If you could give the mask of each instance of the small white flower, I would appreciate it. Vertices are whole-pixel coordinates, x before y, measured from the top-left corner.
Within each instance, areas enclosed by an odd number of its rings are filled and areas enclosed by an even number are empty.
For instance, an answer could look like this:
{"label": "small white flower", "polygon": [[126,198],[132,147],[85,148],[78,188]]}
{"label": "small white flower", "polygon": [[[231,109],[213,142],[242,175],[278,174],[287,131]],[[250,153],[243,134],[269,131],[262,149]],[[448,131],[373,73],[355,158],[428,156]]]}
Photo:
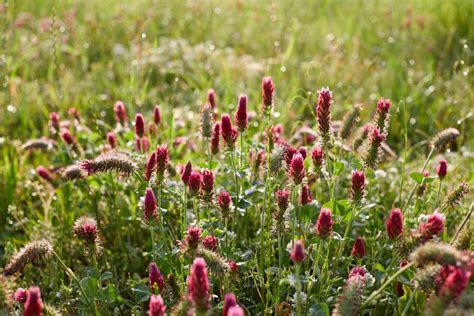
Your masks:
{"label": "small white flower", "polygon": [[421,214],[418,218],[418,222],[421,223],[426,223],[428,219],[428,216],[424,214]]}
{"label": "small white flower", "polygon": [[377,169],[379,170],[377,170],[373,173],[375,173],[375,178],[377,179],[381,178],[385,178],[386,176],[386,172],[383,170]]}
{"label": "small white flower", "polygon": [[365,284],[367,288],[368,288],[372,287],[375,283],[375,279],[373,275],[371,275],[368,271],[365,275],[364,280],[365,278]]}

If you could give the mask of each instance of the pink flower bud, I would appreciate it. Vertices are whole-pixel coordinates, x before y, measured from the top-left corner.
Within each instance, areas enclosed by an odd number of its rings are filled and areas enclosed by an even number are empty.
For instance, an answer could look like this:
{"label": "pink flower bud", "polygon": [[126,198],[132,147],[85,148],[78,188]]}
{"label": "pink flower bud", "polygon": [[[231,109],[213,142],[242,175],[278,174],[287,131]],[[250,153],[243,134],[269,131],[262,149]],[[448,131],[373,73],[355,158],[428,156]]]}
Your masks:
{"label": "pink flower bud", "polygon": [[161,116],[160,107],[159,105],[155,105],[154,110],[154,117],[153,115],[154,123],[157,125],[159,125],[161,121]]}
{"label": "pink flower bud", "polygon": [[353,246],[351,254],[354,258],[355,257],[361,258],[365,256],[365,250],[364,241],[362,238],[358,237],[357,237]]}
{"label": "pink flower bud", "polygon": [[248,124],[247,107],[248,99],[246,95],[241,95],[239,98],[237,111],[235,115],[235,123],[237,126],[240,132],[246,131],[244,130],[247,129]]}
{"label": "pink flower bud", "polygon": [[15,292],[14,294],[14,298],[16,302],[23,305],[26,302],[28,294],[28,291],[22,288],[18,288]]}
{"label": "pink flower bud", "polygon": [[365,175],[363,171],[354,170],[352,173],[352,179],[351,194],[352,200],[356,203],[360,202],[363,198],[364,197],[365,181]]}
{"label": "pink flower bud", "polygon": [[186,186],[188,185],[189,180],[192,170],[192,165],[191,161],[188,161],[183,169],[181,173],[181,179]]}
{"label": "pink flower bud", "polygon": [[107,135],[107,140],[111,148],[115,148],[116,146],[116,138],[114,133],[112,132],[108,132]]}
{"label": "pink flower bud", "polygon": [[144,204],[144,218],[146,222],[151,222],[157,220],[158,217],[157,208],[155,196],[152,189],[151,188],[147,188],[146,190]]}
{"label": "pink flower bud", "polygon": [[233,150],[235,146],[235,142],[239,134],[239,133],[236,129],[232,127],[232,124],[230,118],[228,114],[223,114],[221,118],[221,133],[225,143],[228,149],[232,151]]}
{"label": "pink flower bud", "polygon": [[157,293],[158,289],[161,293],[165,286],[164,281],[159,269],[154,261],[149,266],[149,282],[150,288],[152,293]]}
{"label": "pink flower bud", "polygon": [[272,109],[273,105],[273,96],[275,88],[274,84],[271,77],[264,77],[262,80],[262,89],[263,109],[264,113],[267,113]]}
{"label": "pink flower bud", "polygon": [[390,99],[388,99],[380,98],[378,102],[377,103],[376,111],[380,113],[385,113],[389,112],[391,106],[391,102]]}
{"label": "pink flower bud", "polygon": [[115,119],[117,123],[121,123],[125,125],[127,118],[126,109],[124,103],[121,101],[117,101],[114,105],[114,107]]}
{"label": "pink flower bud", "polygon": [[200,190],[202,183],[202,174],[196,171],[192,171],[190,175],[188,184],[190,191],[191,195],[195,195],[193,196],[199,195]]}
{"label": "pink flower bud", "polygon": [[304,244],[302,240],[299,240],[295,241],[293,249],[290,257],[293,262],[296,263],[301,263],[304,261],[305,257],[305,253]]}
{"label": "pink flower bud", "polygon": [[63,129],[61,132],[61,136],[63,140],[66,144],[71,145],[75,144],[75,141],[73,137],[68,129]]}
{"label": "pink flower bud", "polygon": [[43,179],[49,182],[51,182],[53,179],[52,175],[48,169],[43,166],[38,166],[36,169],[37,174]]}
{"label": "pink flower bud", "polygon": [[214,90],[213,89],[209,89],[207,93],[208,103],[211,107],[214,111],[216,107],[216,94]]}
{"label": "pink flower bud", "polygon": [[313,198],[310,191],[308,184],[304,184],[301,189],[301,205],[303,206],[308,204],[312,202]]}
{"label": "pink flower bud", "polygon": [[331,210],[326,208],[322,208],[318,217],[316,225],[316,233],[319,237],[323,238],[327,238],[331,233],[334,222],[332,218]]}
{"label": "pink flower bud", "polygon": [[447,173],[448,165],[447,166],[447,161],[443,159],[444,160],[440,160],[438,165],[436,169],[437,173],[438,176],[441,181],[446,177]]}
{"label": "pink flower bud", "polygon": [[220,129],[220,125],[219,123],[215,123],[213,129],[213,130],[210,141],[210,148],[211,152],[213,155],[217,155],[219,151],[219,147],[220,133],[221,133]]}
{"label": "pink flower bud", "polygon": [[393,240],[399,238],[403,231],[403,216],[401,211],[399,208],[395,208],[391,210],[389,217],[386,222],[386,230],[389,237],[389,238]]}
{"label": "pink flower bud", "polygon": [[143,137],[145,132],[145,123],[143,115],[141,113],[137,113],[135,117],[135,132],[138,137]]}
{"label": "pink flower bud", "polygon": [[166,306],[163,301],[161,295],[151,295],[149,306],[148,315],[151,316],[166,316]]}
{"label": "pink flower bud", "polygon": [[233,293],[229,293],[225,295],[224,301],[224,305],[223,309],[222,316],[227,316],[230,308],[237,305],[237,303],[235,295]]}
{"label": "pink flower bud", "polygon": [[203,241],[203,243],[204,247],[212,251],[216,251],[218,246],[218,239],[214,236],[206,236]]}
{"label": "pink flower bud", "polygon": [[41,295],[39,287],[33,286],[34,287],[30,287],[28,291],[28,295],[24,306],[24,316],[40,316],[42,315],[43,305],[41,299]]}
{"label": "pink flower bud", "polygon": [[156,164],[156,152],[153,152],[150,157],[147,163],[145,171],[145,178],[149,181],[151,177],[154,170],[155,170]]}
{"label": "pink flower bud", "polygon": [[207,272],[206,264],[203,258],[199,257],[194,259],[190,274],[188,277],[188,292],[189,298],[193,301],[198,313],[201,312],[201,313],[206,312],[210,309],[210,300],[208,279]]}
{"label": "pink flower bud", "polygon": [[304,161],[303,157],[300,153],[296,153],[293,157],[288,171],[288,175],[293,181],[295,185],[301,184],[305,176]]}

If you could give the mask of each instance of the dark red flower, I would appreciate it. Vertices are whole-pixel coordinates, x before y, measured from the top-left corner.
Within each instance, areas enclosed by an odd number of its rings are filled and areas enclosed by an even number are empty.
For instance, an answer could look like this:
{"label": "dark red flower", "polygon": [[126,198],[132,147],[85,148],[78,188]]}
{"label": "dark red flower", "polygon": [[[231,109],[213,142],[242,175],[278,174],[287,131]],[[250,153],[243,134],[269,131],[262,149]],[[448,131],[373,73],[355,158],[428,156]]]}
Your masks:
{"label": "dark red flower", "polygon": [[311,157],[313,162],[313,164],[316,170],[320,171],[323,165],[324,161],[324,151],[322,147],[314,147],[311,153]]}
{"label": "dark red flower", "polygon": [[239,132],[234,128],[232,126],[231,120],[228,114],[223,114],[221,118],[221,133],[223,138],[226,145],[229,150],[233,150],[235,146],[235,142],[239,134]]}
{"label": "dark red flower", "polygon": [[218,205],[223,214],[228,214],[229,210],[230,210],[231,198],[231,197],[228,192],[224,191],[223,191],[219,194],[218,199]]}
{"label": "dark red flower", "polygon": [[301,205],[306,205],[312,202],[313,198],[310,191],[308,184],[304,184],[301,189]]}
{"label": "dark red flower", "polygon": [[285,212],[289,205],[289,192],[287,188],[283,189],[285,190],[277,191],[275,193],[277,201],[277,204],[281,212]]}
{"label": "dark red flower", "polygon": [[247,129],[248,124],[247,107],[248,99],[246,95],[241,95],[239,98],[237,111],[235,114],[235,123],[237,126],[240,132],[246,131],[244,130]]}
{"label": "dark red flower", "polygon": [[29,288],[27,298],[24,307],[24,316],[40,316],[42,315],[43,305],[41,299],[41,295],[39,287],[34,286]]}
{"label": "dark red flower", "polygon": [[206,264],[203,258],[197,257],[199,258],[194,259],[190,274],[188,278],[188,292],[189,298],[193,301],[196,308],[198,312],[207,312],[210,308],[210,302],[209,287]]}
{"label": "dark red flower", "polygon": [[162,292],[165,286],[164,280],[162,276],[158,267],[155,262],[151,262],[149,266],[149,282],[150,288],[152,293],[158,293],[158,290]]}
{"label": "dark red flower", "polygon": [[301,147],[298,149],[298,153],[300,153],[302,155],[303,159],[306,159],[307,155],[307,149],[305,147]]}
{"label": "dark red flower", "polygon": [[198,245],[201,240],[201,228],[192,226],[188,228],[187,236],[186,237],[186,241],[189,248],[193,249],[197,248]]}
{"label": "dark red flower", "polygon": [[296,263],[302,263],[304,260],[305,259],[305,255],[304,244],[302,240],[296,240],[290,257],[293,262]]}
{"label": "dark red flower", "polygon": [[365,182],[365,175],[363,171],[354,170],[352,173],[351,198],[356,204],[362,200],[364,196]]}
{"label": "dark red flower", "polygon": [[166,316],[166,306],[163,301],[161,295],[151,295],[150,301],[149,304],[149,308],[148,315],[151,316]]}
{"label": "dark red flower", "polygon": [[213,89],[209,89],[207,93],[208,100],[208,104],[210,105],[213,110],[215,110],[216,106],[216,94],[214,90]]}
{"label": "dark red flower", "polygon": [[331,105],[333,101],[332,99],[332,95],[331,91],[327,88],[323,88],[319,91],[318,100],[316,106],[316,114],[318,126],[318,129],[324,145],[325,147],[329,142],[331,126]]}
{"label": "dark red flower", "polygon": [[166,145],[158,145],[156,151],[156,166],[157,176],[159,181],[162,181],[165,172],[168,164],[169,158],[169,154],[168,149]]}
{"label": "dark red flower", "polygon": [[448,165],[447,166],[447,161],[443,159],[444,160],[440,160],[438,165],[436,169],[437,173],[438,176],[441,181],[446,177],[447,173]]}
{"label": "dark red flower", "polygon": [[217,155],[219,151],[219,147],[220,133],[221,133],[220,129],[220,125],[219,123],[215,123],[213,129],[213,130],[210,141],[210,148],[211,152],[213,155]]}
{"label": "dark red flower", "polygon": [[145,130],[145,123],[143,115],[141,113],[137,113],[135,117],[135,132],[137,136],[141,138],[144,136]]}
{"label": "dark red flower", "polygon": [[59,119],[59,115],[55,112],[51,112],[49,115],[50,125],[56,129],[57,130],[59,130],[60,126]]}
{"label": "dark red flower", "polygon": [[75,144],[75,141],[73,137],[68,129],[63,129],[61,132],[61,136],[63,140],[66,144],[71,145]]}
{"label": "dark red flower", "polygon": [[155,105],[154,108],[154,113],[153,111],[154,117],[153,115],[154,121],[154,123],[157,125],[159,125],[161,121],[161,116],[160,107],[159,105]]}
{"label": "dark red flower", "polygon": [[386,230],[389,237],[389,238],[393,240],[399,238],[403,231],[403,215],[400,209],[399,208],[395,208],[391,210],[389,217],[386,222]]}
{"label": "dark red flower", "polygon": [[212,251],[216,251],[218,246],[218,239],[214,236],[209,236],[211,235],[204,237],[203,243],[204,247]]}
{"label": "dark red flower", "polygon": [[214,188],[214,176],[213,172],[207,169],[204,169],[202,172],[202,190],[207,193],[212,193],[212,192]]}
{"label": "dark red flower", "polygon": [[38,166],[36,169],[37,174],[43,179],[50,182],[54,179],[53,178],[49,170],[43,166]]}
{"label": "dark red flower", "polygon": [[264,113],[268,114],[271,110],[273,106],[273,96],[275,88],[274,84],[271,77],[264,77],[262,80],[262,95],[263,103],[262,101],[263,109]]}
{"label": "dark red flower", "polygon": [[150,222],[155,221],[158,217],[156,201],[154,193],[152,189],[147,187],[144,200],[144,218],[146,222]]}
{"label": "dark red flower", "polygon": [[197,195],[199,194],[202,183],[202,174],[196,171],[192,171],[189,178],[188,184],[190,191],[190,193],[193,195]]}
{"label": "dark red flower", "polygon": [[365,250],[364,241],[361,237],[356,238],[356,239],[352,249],[351,255],[354,257],[356,257],[361,258],[365,256]]}
{"label": "dark red flower", "polygon": [[286,149],[285,154],[285,161],[288,167],[291,165],[291,162],[294,155],[298,152],[297,149],[288,144],[286,144],[285,149]]}
{"label": "dark red flower", "polygon": [[377,106],[376,111],[380,113],[388,113],[390,109],[391,105],[391,103],[390,99],[388,99],[380,98],[378,102],[377,101]]}
{"label": "dark red flower", "polygon": [[236,262],[232,260],[228,259],[230,260],[227,260],[227,262],[229,266],[231,272],[233,273],[237,273],[238,271],[238,266]]}
{"label": "dark red flower", "polygon": [[304,161],[303,157],[300,153],[296,153],[293,157],[288,172],[288,176],[293,180],[294,184],[298,185],[301,184],[305,176]]}
{"label": "dark red flower", "polygon": [[186,186],[188,185],[189,179],[192,172],[192,165],[191,161],[188,161],[183,169],[182,168],[181,175],[181,179]]}
{"label": "dark red flower", "polygon": [[147,163],[145,171],[145,178],[149,181],[152,175],[152,174],[156,167],[156,152],[153,152],[150,157]]}
{"label": "dark red flower", "polygon": [[446,278],[439,291],[439,295],[446,301],[456,301],[461,295],[468,286],[470,278],[472,273],[460,267],[452,267],[451,271]]}
{"label": "dark red flower", "polygon": [[125,107],[124,103],[121,101],[117,101],[114,105],[114,110],[116,122],[119,123],[125,124],[127,120],[126,108]]}
{"label": "dark red flower", "polygon": [[426,223],[423,223],[419,225],[418,231],[423,237],[424,240],[429,240],[438,235],[443,231],[444,227],[444,218],[441,214],[436,211],[433,214],[429,215]]}
{"label": "dark red flower", "polygon": [[229,293],[225,295],[224,301],[224,305],[223,309],[222,316],[227,316],[228,314],[228,310],[232,307],[237,305],[237,303],[235,295],[233,293]]}
{"label": "dark red flower", "polygon": [[323,238],[327,238],[331,233],[334,222],[332,218],[331,210],[326,208],[322,208],[318,217],[316,225],[316,233],[319,237]]}
{"label": "dark red flower", "polygon": [[111,148],[115,148],[116,146],[116,138],[114,133],[112,132],[108,132],[107,135],[107,140]]}

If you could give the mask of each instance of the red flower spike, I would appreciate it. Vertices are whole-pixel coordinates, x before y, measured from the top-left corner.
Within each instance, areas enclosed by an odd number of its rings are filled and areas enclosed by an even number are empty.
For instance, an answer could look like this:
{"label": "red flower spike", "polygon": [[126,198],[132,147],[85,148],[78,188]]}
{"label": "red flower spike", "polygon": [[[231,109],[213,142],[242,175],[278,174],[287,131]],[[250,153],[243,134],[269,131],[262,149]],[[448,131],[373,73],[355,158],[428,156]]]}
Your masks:
{"label": "red flower spike", "polygon": [[365,250],[364,241],[362,238],[358,237],[359,238],[356,238],[351,254],[354,258],[355,257],[361,258],[365,256]]}
{"label": "red flower spike", "polygon": [[248,123],[247,109],[248,99],[246,95],[241,95],[239,98],[237,111],[235,114],[235,123],[241,133],[247,129]]}
{"label": "red flower spike", "polygon": [[163,301],[161,295],[151,295],[150,301],[149,304],[149,308],[148,315],[151,316],[166,316],[166,306]]}
{"label": "red flower spike", "polygon": [[399,208],[395,208],[391,210],[389,217],[386,222],[386,230],[388,235],[390,239],[395,240],[393,239],[398,239],[401,235],[403,231],[403,215],[400,209]]}
{"label": "red flower spike", "polygon": [[305,257],[304,248],[304,244],[302,240],[299,240],[295,241],[293,249],[290,257],[293,262],[296,263],[301,263],[304,261]]}
{"label": "red flower spike", "polygon": [[135,117],[135,132],[137,136],[141,138],[144,136],[145,130],[145,123],[143,115],[141,113],[137,113]]}
{"label": "red flower spike", "polygon": [[41,295],[39,287],[34,286],[29,288],[27,298],[24,307],[24,316],[40,316],[42,315],[43,305],[41,299]]}
{"label": "red flower spike", "polygon": [[150,288],[152,293],[157,293],[157,289],[158,291],[162,292],[165,286],[164,280],[162,276],[158,267],[155,262],[152,262],[149,266],[149,282]]}
{"label": "red flower spike", "polygon": [[319,237],[324,238],[326,238],[331,234],[334,223],[332,219],[332,215],[331,210],[326,208],[322,208],[318,217],[316,225],[316,233]]}
{"label": "red flower spike", "polygon": [[444,160],[440,160],[438,165],[436,169],[437,173],[438,176],[441,181],[446,177],[447,173],[448,165],[447,166],[447,161],[443,159]]}

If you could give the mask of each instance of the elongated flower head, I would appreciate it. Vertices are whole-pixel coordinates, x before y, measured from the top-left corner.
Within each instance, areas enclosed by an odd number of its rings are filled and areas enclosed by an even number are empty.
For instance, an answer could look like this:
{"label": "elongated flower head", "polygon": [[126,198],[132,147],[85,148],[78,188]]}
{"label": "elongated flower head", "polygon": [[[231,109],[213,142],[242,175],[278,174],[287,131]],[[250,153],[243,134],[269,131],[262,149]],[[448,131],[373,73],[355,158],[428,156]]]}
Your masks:
{"label": "elongated flower head", "polygon": [[247,129],[248,123],[247,109],[248,99],[246,95],[241,95],[239,98],[237,111],[235,114],[235,123],[241,133]]}
{"label": "elongated flower head", "polygon": [[292,158],[288,173],[288,176],[293,180],[294,184],[298,185],[301,184],[305,176],[304,161],[303,157],[300,153],[296,153]]}
{"label": "elongated flower head", "polygon": [[161,121],[161,114],[160,107],[159,105],[155,105],[154,108],[153,116],[154,122],[157,125],[159,125]]}
{"label": "elongated flower head", "polygon": [[150,180],[153,172],[155,170],[156,166],[156,152],[153,152],[150,157],[147,163],[145,171],[145,178],[148,180]]}
{"label": "elongated flower head", "polygon": [[324,238],[326,238],[331,234],[334,222],[332,218],[331,210],[326,208],[322,208],[318,217],[316,225],[316,233],[319,237]]}
{"label": "elongated flower head", "polygon": [[164,280],[162,276],[158,267],[155,262],[151,262],[149,266],[149,282],[150,288],[152,293],[158,293],[158,291],[162,292],[165,286]]}
{"label": "elongated flower head", "polygon": [[307,150],[306,148],[302,146],[302,147],[299,148],[297,152],[303,157],[303,160],[305,160],[307,156]]}
{"label": "elongated flower head", "polygon": [[333,101],[332,98],[332,92],[327,88],[322,87],[319,92],[316,107],[316,115],[318,126],[319,133],[321,138],[322,144],[326,147],[329,145],[331,129],[331,105]]}
{"label": "elongated flower head", "polygon": [[311,153],[311,156],[314,167],[316,171],[321,171],[324,161],[324,151],[322,147],[314,147]]}
{"label": "elongated flower head", "polygon": [[188,160],[188,161],[183,169],[182,168],[181,175],[181,179],[186,186],[188,185],[189,179],[192,172],[192,165],[191,161]]}
{"label": "elongated flower head", "polygon": [[369,134],[373,127],[373,124],[371,123],[366,123],[360,128],[358,130],[357,136],[355,140],[353,145],[354,151],[357,151],[359,148],[367,138]]}
{"label": "elongated flower head", "polygon": [[49,170],[43,166],[38,166],[36,169],[37,174],[43,179],[49,182],[51,182],[53,179],[53,177]]}
{"label": "elongated flower head", "polygon": [[229,193],[225,191],[223,191],[219,194],[218,199],[218,205],[224,216],[227,216],[230,209],[231,201],[231,197]]}
{"label": "elongated flower head", "polygon": [[294,155],[298,152],[297,149],[288,144],[285,144],[286,147],[285,158],[286,165],[289,167],[291,164],[292,159]]}
{"label": "elongated flower head", "polygon": [[23,305],[26,302],[28,294],[28,291],[22,288],[18,288],[15,292],[14,294],[14,298],[16,302]]}
{"label": "elongated flower head", "polygon": [[203,258],[199,257],[194,259],[190,274],[188,277],[188,292],[189,298],[193,301],[198,312],[207,312],[210,308],[210,300],[208,279],[207,272],[206,263]]}
{"label": "elongated flower head", "polygon": [[230,308],[227,315],[230,316],[244,316],[245,314],[243,308],[241,308],[241,307],[237,305]]}
{"label": "elongated flower head", "polygon": [[381,151],[381,146],[382,142],[386,140],[386,135],[380,131],[377,127],[373,127],[369,134],[369,144],[366,152],[363,157],[363,162],[365,167],[368,168],[375,169],[380,159]]}
{"label": "elongated flower head", "polygon": [[201,109],[201,118],[200,125],[201,137],[205,139],[209,139],[212,135],[213,121],[213,109],[207,104],[205,104]]}
{"label": "elongated flower head", "polygon": [[163,301],[161,295],[151,295],[149,305],[148,315],[151,316],[166,316],[166,306]]}
{"label": "elongated flower head", "polygon": [[363,238],[357,237],[353,246],[351,254],[354,258],[355,257],[361,258],[365,256],[365,247]]}
{"label": "elongated flower head", "polygon": [[289,205],[289,192],[287,188],[283,189],[285,190],[276,191],[275,193],[278,207],[282,213],[286,211]]}
{"label": "elongated flower head", "polygon": [[62,129],[61,132],[61,137],[65,143],[69,145],[73,145],[75,144],[75,140],[68,129]]}
{"label": "elongated flower head", "polygon": [[152,188],[147,188],[145,193],[144,206],[144,218],[147,223],[155,221],[158,219],[158,215],[156,201]]}
{"label": "elongated flower head", "polygon": [[208,194],[212,193],[212,192],[214,188],[214,175],[212,171],[207,169],[204,169],[202,172],[202,190]]}
{"label": "elongated flower head", "polygon": [[438,165],[436,169],[437,173],[438,176],[441,181],[446,177],[447,173],[447,167],[448,169],[447,161],[443,159],[444,160],[440,160]]}
{"label": "elongated flower head", "polygon": [[305,257],[305,253],[304,244],[302,240],[296,240],[290,257],[293,262],[296,263],[301,263],[304,261]]}
{"label": "elongated flower head", "polygon": [[436,150],[441,151],[445,149],[447,147],[453,144],[460,135],[460,131],[454,128],[447,128],[436,134],[431,141],[431,144]]}
{"label": "elongated flower head", "polygon": [[220,132],[221,134],[220,127],[220,123],[215,123],[213,127],[213,131],[211,137],[209,146],[210,146],[211,153],[216,156],[219,152]]}
{"label": "elongated flower head", "polygon": [[128,155],[121,153],[115,153],[111,153],[103,154],[91,160],[85,160],[80,163],[81,168],[89,175],[105,172],[114,171],[118,172],[124,175],[129,175],[136,170],[136,166],[134,162],[130,159]]}
{"label": "elongated flower head", "polygon": [[116,146],[117,141],[116,140],[115,134],[112,132],[108,132],[106,138],[107,138],[107,142],[108,142],[111,148],[115,148]]}
{"label": "elongated flower head", "polygon": [[365,190],[365,175],[363,171],[354,170],[352,173],[351,188],[351,197],[354,203],[360,203],[360,201],[364,198]]}
{"label": "elongated flower head", "polygon": [[338,297],[336,306],[332,314],[334,316],[358,315],[360,311],[359,311],[362,300],[362,296],[364,288],[364,280],[360,275],[356,275],[348,279],[343,291],[341,295]]}
{"label": "elongated flower head", "polygon": [[428,216],[427,221],[428,222],[420,224],[418,230],[421,235],[422,235],[424,240],[429,240],[438,235],[443,231],[444,227],[444,223],[445,219],[443,215],[435,211],[434,213]]}
{"label": "elongated flower head", "polygon": [[306,205],[312,202],[313,198],[311,194],[310,189],[308,184],[303,184],[303,185],[301,189],[301,201],[300,201],[302,206]]}
{"label": "elongated flower head", "polygon": [[395,240],[393,239],[398,239],[401,235],[403,231],[403,216],[401,211],[399,208],[395,208],[391,210],[389,217],[386,222],[386,230],[388,235],[390,239]]}
{"label": "elongated flower head", "polygon": [[278,144],[273,149],[270,156],[269,161],[269,165],[271,173],[275,174],[276,173],[282,169],[284,160],[285,158],[286,150],[284,145]]}
{"label": "elongated flower head", "polygon": [[24,316],[40,316],[44,313],[42,313],[43,309],[43,305],[41,300],[41,296],[40,289],[39,287],[33,286],[34,287],[30,287],[28,291],[28,295],[24,306]]}
{"label": "elongated flower head", "polygon": [[96,240],[98,235],[98,231],[97,224],[96,220],[90,217],[84,216],[82,216],[75,221],[73,228],[73,233],[79,238],[84,240],[88,243],[93,244]]}
{"label": "elongated flower head", "polygon": [[6,277],[14,274],[19,271],[22,271],[25,266],[33,261],[33,260],[47,258],[52,254],[53,247],[48,241],[44,240],[37,240],[29,243],[13,256],[5,267],[3,273]]}
{"label": "elongated flower head", "polygon": [[227,316],[230,308],[237,305],[237,301],[235,296],[233,293],[229,293],[225,295],[224,301],[224,305],[223,309],[222,316]]}
{"label": "elongated flower head", "polygon": [[378,129],[384,133],[388,132],[389,123],[390,119],[390,113],[391,101],[388,99],[380,98],[378,102],[377,103],[376,112],[374,120],[375,125]]}
{"label": "elongated flower head", "polygon": [[124,103],[121,101],[117,101],[114,105],[114,110],[116,122],[125,125],[127,118],[126,109]]}
{"label": "elongated flower head", "polygon": [[188,184],[190,191],[191,194],[193,195],[197,195],[199,194],[202,183],[202,174],[197,171],[192,171],[189,178]]}
{"label": "elongated flower head", "polygon": [[213,89],[209,89],[207,93],[208,104],[210,105],[213,110],[216,109],[216,94],[214,90]]}
{"label": "elongated flower head", "polygon": [[135,132],[138,137],[143,137],[145,132],[145,121],[143,116],[141,113],[137,113],[135,117]]}
{"label": "elongated flower head", "polygon": [[239,132],[232,125],[231,120],[228,114],[223,114],[221,118],[221,133],[228,150],[234,150],[235,144],[235,142],[239,134]]}
{"label": "elongated flower head", "polygon": [[218,246],[218,239],[214,236],[207,235],[203,240],[203,243],[204,247],[212,251],[216,251]]}
{"label": "elongated flower head", "polygon": [[263,112],[267,115],[268,112],[269,114],[273,106],[273,96],[275,88],[273,81],[271,77],[264,77],[262,80],[262,100]]}
{"label": "elongated flower head", "polygon": [[360,104],[356,104],[350,112],[349,112],[344,116],[341,128],[339,134],[342,139],[347,139],[351,136],[353,128],[359,120],[360,116],[360,113],[362,109],[362,105]]}
{"label": "elongated flower head", "polygon": [[463,198],[470,190],[467,184],[463,182],[457,187],[452,191],[451,191],[443,202],[443,207],[449,207],[453,208],[457,206],[458,205],[460,205]]}
{"label": "elongated flower head", "polygon": [[188,228],[187,236],[186,237],[186,241],[188,245],[191,249],[196,249],[199,244],[201,240],[201,228],[192,226]]}
{"label": "elongated flower head", "polygon": [[158,145],[156,151],[156,172],[158,181],[161,182],[163,181],[165,172],[168,164],[169,159],[169,155],[168,148],[166,145]]}

